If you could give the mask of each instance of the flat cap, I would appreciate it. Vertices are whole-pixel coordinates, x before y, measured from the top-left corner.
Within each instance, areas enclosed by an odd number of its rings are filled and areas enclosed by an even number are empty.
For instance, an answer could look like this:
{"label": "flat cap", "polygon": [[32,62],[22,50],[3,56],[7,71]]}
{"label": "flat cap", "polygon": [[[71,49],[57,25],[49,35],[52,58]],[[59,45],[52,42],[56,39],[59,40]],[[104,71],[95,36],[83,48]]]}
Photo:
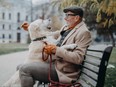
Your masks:
{"label": "flat cap", "polygon": [[66,8],[62,11],[65,13],[69,12],[69,11],[75,14],[81,16],[79,17],[83,17],[83,9],[81,7],[75,6],[71,6]]}

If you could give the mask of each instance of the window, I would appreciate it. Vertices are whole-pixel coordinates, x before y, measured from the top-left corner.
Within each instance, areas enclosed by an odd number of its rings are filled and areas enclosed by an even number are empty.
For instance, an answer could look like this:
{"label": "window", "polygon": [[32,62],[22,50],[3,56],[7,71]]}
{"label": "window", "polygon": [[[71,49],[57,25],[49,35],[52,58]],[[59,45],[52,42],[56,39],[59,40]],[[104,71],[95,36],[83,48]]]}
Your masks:
{"label": "window", "polygon": [[11,20],[11,13],[9,13],[9,20]]}
{"label": "window", "polygon": [[17,22],[20,22],[20,13],[17,13]]}
{"label": "window", "polygon": [[11,25],[9,25],[9,30],[11,30]]}
{"label": "window", "polygon": [[20,27],[18,27],[17,30],[20,30]]}
{"label": "window", "polygon": [[21,38],[21,33],[17,33],[17,42],[20,42]]}
{"label": "window", "polygon": [[2,36],[3,40],[5,37],[5,35],[3,33]]}
{"label": "window", "polygon": [[5,13],[2,14],[2,19],[5,19]]}
{"label": "window", "polygon": [[28,21],[28,16],[26,16],[26,21]]}
{"label": "window", "polygon": [[2,28],[5,29],[5,25],[3,23]]}
{"label": "window", "polygon": [[11,34],[9,34],[9,39],[11,39]]}

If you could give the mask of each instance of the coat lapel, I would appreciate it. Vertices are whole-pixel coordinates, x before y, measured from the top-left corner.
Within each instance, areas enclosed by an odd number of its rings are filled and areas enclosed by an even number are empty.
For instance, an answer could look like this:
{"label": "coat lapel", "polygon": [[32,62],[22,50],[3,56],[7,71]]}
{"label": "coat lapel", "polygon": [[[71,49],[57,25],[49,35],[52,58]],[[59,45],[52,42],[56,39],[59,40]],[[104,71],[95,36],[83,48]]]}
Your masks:
{"label": "coat lapel", "polygon": [[80,23],[68,34],[65,38],[61,45],[63,45],[68,39],[72,34],[73,36],[73,33],[75,33],[77,29],[81,27],[84,23],[82,22]]}

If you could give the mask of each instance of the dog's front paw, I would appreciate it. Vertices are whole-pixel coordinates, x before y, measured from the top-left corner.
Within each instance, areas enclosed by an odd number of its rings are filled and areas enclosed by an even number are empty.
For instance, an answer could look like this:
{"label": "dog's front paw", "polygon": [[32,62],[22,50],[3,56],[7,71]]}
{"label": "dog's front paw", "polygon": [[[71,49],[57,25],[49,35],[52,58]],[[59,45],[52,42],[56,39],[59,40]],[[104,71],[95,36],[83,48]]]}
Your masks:
{"label": "dog's front paw", "polygon": [[76,46],[77,48],[77,44],[71,44],[67,45],[63,45],[62,48],[70,50],[73,50]]}
{"label": "dog's front paw", "polygon": [[77,44],[71,44],[69,47],[69,49],[73,50],[76,46],[77,48]]}

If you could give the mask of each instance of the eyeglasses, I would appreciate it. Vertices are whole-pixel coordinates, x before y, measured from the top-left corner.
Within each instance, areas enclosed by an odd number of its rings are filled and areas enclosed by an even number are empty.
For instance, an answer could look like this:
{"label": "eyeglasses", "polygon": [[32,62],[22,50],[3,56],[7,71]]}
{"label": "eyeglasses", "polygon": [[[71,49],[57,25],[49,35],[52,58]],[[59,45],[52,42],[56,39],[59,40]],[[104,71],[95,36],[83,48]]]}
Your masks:
{"label": "eyeglasses", "polygon": [[71,16],[77,16],[77,14],[65,14],[66,17]]}

